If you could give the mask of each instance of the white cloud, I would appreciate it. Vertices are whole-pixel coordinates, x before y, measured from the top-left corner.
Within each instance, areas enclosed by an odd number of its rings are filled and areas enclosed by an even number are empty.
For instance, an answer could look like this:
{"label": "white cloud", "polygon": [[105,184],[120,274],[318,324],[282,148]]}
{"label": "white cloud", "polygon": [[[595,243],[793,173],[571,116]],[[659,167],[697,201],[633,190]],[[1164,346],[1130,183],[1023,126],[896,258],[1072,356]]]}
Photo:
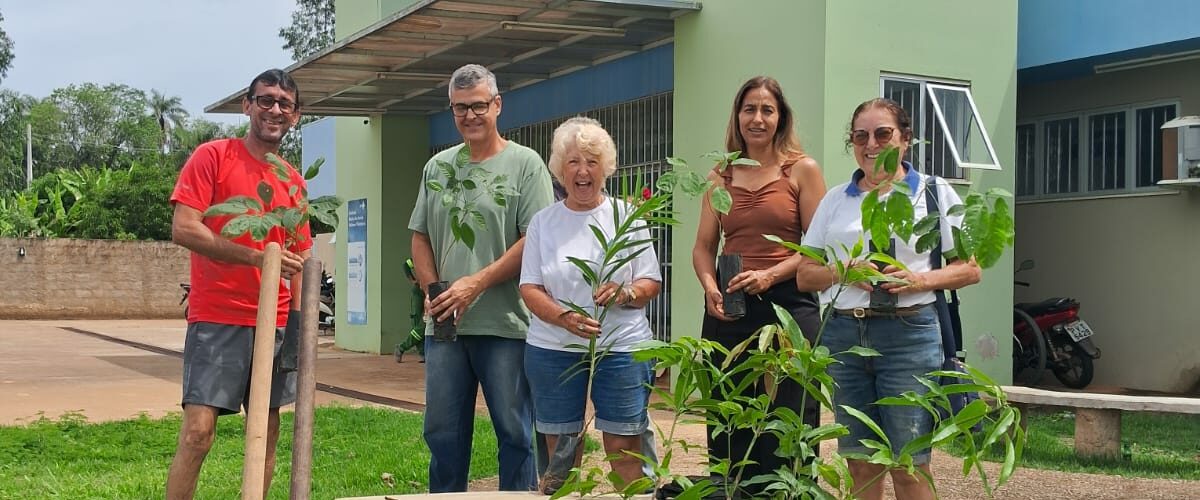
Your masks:
{"label": "white cloud", "polygon": [[153,88],[168,95],[179,95],[191,116],[229,123],[242,122],[240,115],[204,114],[202,108],[246,86],[255,75],[268,68],[289,66],[292,62],[276,32],[289,23],[295,0],[0,0],[0,12],[5,17],[2,26],[14,43],[15,60],[1,86],[41,98],[56,88],[85,82],[125,84],[148,91]]}

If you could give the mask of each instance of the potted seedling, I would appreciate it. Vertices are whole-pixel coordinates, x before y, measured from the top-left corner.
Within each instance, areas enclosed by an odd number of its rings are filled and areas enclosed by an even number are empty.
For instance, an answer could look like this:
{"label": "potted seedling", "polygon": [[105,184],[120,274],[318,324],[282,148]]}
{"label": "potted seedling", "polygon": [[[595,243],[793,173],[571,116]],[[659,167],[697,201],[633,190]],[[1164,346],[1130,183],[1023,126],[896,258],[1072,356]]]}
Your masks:
{"label": "potted seedling", "polygon": [[[445,177],[445,184],[437,180],[428,180],[425,186],[432,196],[438,196],[443,206],[448,209],[449,223],[452,239],[437,253],[440,257],[437,264],[438,274],[442,275],[447,258],[455,246],[461,244],[469,251],[474,249],[477,230],[486,230],[484,216],[477,208],[479,200],[485,196],[501,207],[507,206],[510,198],[519,196],[519,192],[509,184],[507,174],[493,174],[484,168],[470,165],[470,146],[464,143],[451,162],[436,160],[437,167]],[[434,321],[434,339],[438,341],[454,341],[458,335],[453,317],[443,321]],[[428,296],[431,301],[450,287],[450,282],[443,280],[428,284]]]}

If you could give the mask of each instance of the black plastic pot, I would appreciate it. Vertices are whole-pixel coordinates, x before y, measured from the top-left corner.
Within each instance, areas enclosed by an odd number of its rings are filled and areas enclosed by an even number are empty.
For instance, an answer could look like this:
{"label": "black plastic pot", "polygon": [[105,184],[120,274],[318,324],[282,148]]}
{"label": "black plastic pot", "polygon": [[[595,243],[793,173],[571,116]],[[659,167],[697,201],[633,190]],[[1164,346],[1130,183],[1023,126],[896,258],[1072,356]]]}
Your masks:
{"label": "black plastic pot", "polygon": [[723,297],[723,306],[725,314],[728,318],[738,319],[745,315],[747,310],[745,293],[742,289],[732,293],[726,291],[732,278],[742,272],[742,258],[740,254],[733,253],[719,256],[717,264],[719,279],[719,284]]}
{"label": "black plastic pot", "polygon": [[[448,342],[455,341],[457,337],[457,331],[453,317],[444,321],[440,321],[434,320],[434,333],[433,337],[435,341]],[[430,302],[443,292],[449,288],[449,282],[445,281],[440,281],[428,284],[428,293]]]}

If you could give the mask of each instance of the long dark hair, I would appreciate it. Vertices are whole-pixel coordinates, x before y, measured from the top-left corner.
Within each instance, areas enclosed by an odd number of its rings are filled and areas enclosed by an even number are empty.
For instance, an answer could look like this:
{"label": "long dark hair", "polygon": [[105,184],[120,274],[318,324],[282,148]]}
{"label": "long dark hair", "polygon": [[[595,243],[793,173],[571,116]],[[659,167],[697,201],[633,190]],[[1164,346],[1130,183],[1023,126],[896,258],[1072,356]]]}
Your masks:
{"label": "long dark hair", "polygon": [[735,96],[726,134],[726,151],[740,151],[745,153],[746,147],[745,140],[740,130],[738,116],[745,97],[750,91],[759,88],[764,88],[773,95],[778,104],[779,118],[777,128],[772,139],[772,144],[776,151],[784,156],[803,155],[803,150],[794,133],[794,120],[792,110],[788,104],[778,81],[771,77],[759,75],[750,79],[743,84]]}

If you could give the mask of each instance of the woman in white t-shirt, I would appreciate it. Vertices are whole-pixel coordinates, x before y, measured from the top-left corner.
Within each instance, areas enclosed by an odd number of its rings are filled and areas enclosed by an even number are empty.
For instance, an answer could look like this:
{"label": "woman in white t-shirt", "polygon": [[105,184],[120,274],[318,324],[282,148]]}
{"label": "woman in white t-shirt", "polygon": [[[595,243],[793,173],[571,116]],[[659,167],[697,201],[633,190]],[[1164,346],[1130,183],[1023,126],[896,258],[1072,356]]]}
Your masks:
{"label": "woman in white t-shirt", "polygon": [[[611,462],[612,468],[626,483],[643,475],[640,460],[621,451],[641,452],[641,435],[647,429],[646,406],[653,369],[651,362],[634,362],[631,352],[637,344],[653,337],[643,308],[660,292],[662,280],[653,246],[648,243],[623,251],[624,255],[646,249],[618,270],[611,280],[594,289],[585,282],[580,270],[568,258],[599,263],[605,259],[592,227],[598,228],[610,240],[615,233],[614,208],[622,221],[632,207],[623,201],[615,203],[604,193],[604,182],[616,169],[616,150],[610,135],[593,119],[578,117],[566,121],[554,131],[549,169],[566,191],[566,198],[536,213],[526,231],[520,280],[521,295],[534,316],[527,334],[525,369],[534,400],[536,429],[547,436],[548,449],[554,450],[559,437],[583,431],[587,374],[578,368],[586,357],[584,345],[595,337],[598,351],[607,351],[597,364],[592,390],[596,429],[602,431],[606,453],[621,457]],[[567,301],[590,311],[597,319],[603,306],[609,308],[602,324],[563,305]],[[649,240],[649,230],[641,229],[632,240]]]}
{"label": "woman in white t-shirt", "polygon": [[[797,284],[801,290],[820,291],[823,304],[834,309],[819,342],[837,354],[859,345],[876,350],[881,357],[841,356],[828,370],[837,385],[834,396],[836,422],[848,426],[849,434],[839,438],[839,452],[875,453],[860,441],[879,438],[866,426],[841,408],[843,404],[865,413],[882,428],[896,453],[916,437],[932,431],[932,416],[921,407],[875,405],[877,400],[910,391],[924,393],[928,389],[916,379],[942,367],[944,356],[933,290],[957,289],[980,281],[981,272],[974,260],[951,260],[941,269],[932,269],[929,252],[917,253],[915,236],[906,241],[892,234],[895,256],[908,270],[887,266],[882,272],[903,281],[882,284],[883,293],[896,297],[890,308],[883,299],[872,304],[870,283],[857,283],[840,292],[835,270],[806,257],[797,268]],[[860,237],[869,238],[862,228],[861,205],[868,192],[878,188],[881,198],[905,195],[890,190],[891,182],[904,182],[910,188],[915,220],[940,207],[943,216],[940,226],[944,253],[953,252],[952,227],[961,226],[961,217],[945,217],[945,211],[962,202],[946,181],[922,175],[907,161],[893,174],[873,168],[878,154],[889,146],[897,148],[902,159],[912,138],[911,118],[899,104],[887,99],[874,99],[860,104],[853,113],[848,141],[858,166],[849,182],[836,186],[824,196],[802,241],[805,246],[828,252],[827,259],[847,262],[847,249],[853,247]],[[882,466],[859,460],[848,461],[859,499],[881,499],[883,494]],[[933,499],[932,485],[922,478],[899,469],[891,471],[897,499]],[[925,188],[937,179],[937,207],[926,207]],[[914,453],[913,462],[929,474],[929,449]]]}

